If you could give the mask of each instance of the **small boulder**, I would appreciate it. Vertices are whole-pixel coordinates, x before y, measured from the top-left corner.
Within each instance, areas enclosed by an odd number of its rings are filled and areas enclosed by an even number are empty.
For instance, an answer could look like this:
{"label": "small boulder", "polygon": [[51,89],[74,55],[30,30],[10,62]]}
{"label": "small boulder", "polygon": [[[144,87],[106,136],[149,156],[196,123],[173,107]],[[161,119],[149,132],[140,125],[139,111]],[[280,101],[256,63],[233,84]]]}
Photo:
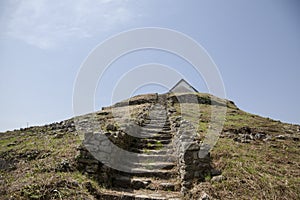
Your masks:
{"label": "small boulder", "polygon": [[274,138],[281,140],[286,140],[287,138],[287,136],[285,135],[279,135]]}
{"label": "small boulder", "polygon": [[262,140],[266,138],[267,137],[265,133],[256,133],[254,137],[254,138],[258,140]]}
{"label": "small boulder", "polygon": [[221,171],[217,169],[211,169],[210,174],[211,172],[211,176],[216,176],[221,175]]}
{"label": "small boulder", "polygon": [[214,176],[211,180],[212,183],[217,182],[222,182],[222,181],[227,179],[222,175],[217,175],[219,176]]}
{"label": "small boulder", "polygon": [[117,131],[117,127],[113,124],[109,124],[106,126],[106,130],[109,131]]}
{"label": "small boulder", "polygon": [[71,166],[69,160],[65,159],[63,160],[56,166],[55,171],[60,172],[67,172],[71,171]]}
{"label": "small boulder", "polygon": [[203,192],[202,191],[201,198],[200,196],[199,200],[210,200],[211,199],[209,195],[207,193]]}

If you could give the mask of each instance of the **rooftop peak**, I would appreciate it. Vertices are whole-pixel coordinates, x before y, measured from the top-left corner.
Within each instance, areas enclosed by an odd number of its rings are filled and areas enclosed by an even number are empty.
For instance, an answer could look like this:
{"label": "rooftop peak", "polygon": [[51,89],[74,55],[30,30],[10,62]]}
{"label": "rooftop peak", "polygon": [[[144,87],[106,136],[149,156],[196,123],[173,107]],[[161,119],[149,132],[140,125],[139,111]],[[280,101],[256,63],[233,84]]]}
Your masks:
{"label": "rooftop peak", "polygon": [[169,91],[169,92],[178,93],[194,92],[198,92],[192,85],[185,80],[183,79],[182,79],[174,85]]}

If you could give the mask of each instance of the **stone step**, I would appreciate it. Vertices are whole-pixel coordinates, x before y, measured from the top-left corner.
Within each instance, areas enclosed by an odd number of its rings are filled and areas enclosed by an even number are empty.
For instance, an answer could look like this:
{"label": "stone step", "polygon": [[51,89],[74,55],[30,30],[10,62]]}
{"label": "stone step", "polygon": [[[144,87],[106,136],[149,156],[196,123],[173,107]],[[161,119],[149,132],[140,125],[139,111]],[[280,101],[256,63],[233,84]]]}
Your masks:
{"label": "stone step", "polygon": [[148,123],[150,124],[145,124],[142,126],[142,130],[143,128],[154,129],[168,129],[170,128],[170,124],[160,123]]}
{"label": "stone step", "polygon": [[113,187],[126,188],[132,188],[136,190],[144,189],[153,190],[173,191],[179,191],[180,189],[180,184],[177,180],[179,179],[157,179],[141,177],[133,177],[123,176],[119,175],[119,176],[113,178],[112,183]]}
{"label": "stone step", "polygon": [[157,178],[166,179],[178,177],[178,173],[176,170],[172,169],[173,170],[161,169],[152,169],[134,168],[130,168],[129,167],[128,172],[120,172],[121,175],[125,176],[146,177],[153,177]]}
{"label": "stone step", "polygon": [[135,137],[144,138],[149,138],[149,139],[156,136],[161,135],[167,135],[172,136],[171,132],[168,130],[169,131],[161,130],[157,129],[155,132],[154,130],[148,131],[143,131],[138,133],[140,134]]}
{"label": "stone step", "polygon": [[99,194],[98,199],[113,200],[121,199],[126,200],[180,200],[183,198],[180,192],[175,192],[156,190],[158,191],[144,190],[129,190],[123,189],[125,190],[116,189],[112,189],[114,190],[104,190]]}
{"label": "stone step", "polygon": [[149,112],[150,113],[165,113],[166,112],[166,108],[161,106],[152,106],[154,107],[150,107]]}
{"label": "stone step", "polygon": [[133,147],[134,147],[141,150],[161,150],[165,148],[169,149],[171,148],[167,145],[162,144],[158,142],[159,143],[147,143],[141,142],[143,143],[137,143],[130,146]]}
{"label": "stone step", "polygon": [[166,110],[166,107],[164,105],[158,104],[154,104],[153,106],[152,104],[150,108],[148,108],[152,111],[159,110]]}
{"label": "stone step", "polygon": [[161,155],[157,154],[150,155],[145,153],[144,154],[140,154],[138,157],[138,159],[143,160],[141,161],[146,160],[164,161],[175,162],[177,159],[174,155],[168,154]]}
{"label": "stone step", "polygon": [[139,132],[148,131],[152,132],[156,131],[154,132],[160,131],[164,131],[168,130],[167,131],[171,130],[170,127],[171,126],[161,126],[153,124],[149,125],[151,124],[146,124],[142,126],[136,125],[136,127],[134,127],[134,130],[132,127],[128,128],[128,126],[124,125],[120,125],[121,129],[125,131],[126,132]]}
{"label": "stone step", "polygon": [[157,160],[149,160],[135,161],[133,162],[124,160],[124,161],[121,162],[124,168],[129,169],[130,169],[130,171],[135,169],[150,170],[162,169],[169,170],[173,169],[176,165],[174,162],[170,162],[166,161],[165,162],[161,161],[161,162]]}
{"label": "stone step", "polygon": [[167,113],[164,115],[161,114],[159,115],[154,116],[156,115],[149,115],[145,117],[144,116],[144,120],[149,121],[147,120],[162,121],[169,121],[169,115],[168,117]]}
{"label": "stone step", "polygon": [[173,155],[174,151],[173,148],[163,148],[165,149],[157,150],[153,149],[149,150],[150,149],[144,149],[140,150],[141,153],[149,155]]}
{"label": "stone step", "polygon": [[166,113],[165,115],[150,116],[149,116],[145,118],[146,121],[151,120],[157,120],[164,121],[168,121],[168,117]]}
{"label": "stone step", "polygon": [[171,140],[172,141],[173,136],[169,134],[158,134],[152,137],[151,138],[151,139],[162,140]]}
{"label": "stone step", "polygon": [[167,119],[156,119],[152,118],[154,119],[145,119],[144,122],[146,124],[153,124],[166,125],[170,125],[170,121]]}
{"label": "stone step", "polygon": [[[145,125],[150,124],[166,125],[169,125],[170,127],[170,121],[165,119],[145,119],[143,120]],[[119,127],[126,127],[130,124],[134,125],[138,125],[134,122],[130,122],[130,123],[125,120],[121,120],[117,121],[119,125]]]}
{"label": "stone step", "polygon": [[145,120],[144,118],[144,123],[147,124],[157,124],[162,125],[160,124],[165,125],[170,125],[170,123],[168,119],[164,118],[158,118],[160,119],[156,118],[146,118]]}
{"label": "stone step", "polygon": [[132,135],[135,137],[139,139],[156,139],[161,140],[159,139],[166,140],[170,139],[171,140],[173,138],[171,134],[168,132],[162,132],[156,131],[158,132],[146,132],[148,133],[144,132],[140,133],[137,135]]}
{"label": "stone step", "polygon": [[162,127],[148,126],[150,127],[146,126],[145,127],[141,127],[140,130],[140,132],[152,132],[169,131],[172,129],[168,126],[166,127]]}
{"label": "stone step", "polygon": [[136,146],[141,146],[146,148],[147,146],[152,147],[150,146],[164,147],[169,146],[169,148],[173,146],[171,146],[172,140],[157,140],[150,138],[146,138],[148,139],[141,139],[137,144],[136,142]]}
{"label": "stone step", "polygon": [[148,139],[153,139],[163,137],[167,137],[172,138],[172,134],[169,132],[160,132],[162,131],[158,132],[146,133],[144,132],[140,133],[139,138]]}
{"label": "stone step", "polygon": [[170,131],[172,130],[166,129],[168,130],[164,129],[155,129],[151,128],[153,129],[148,128],[146,129],[147,128],[143,129],[139,132],[141,136],[149,136],[157,134],[170,134],[170,136],[172,132]]}
{"label": "stone step", "polygon": [[144,116],[144,120],[149,121],[147,120],[152,120],[156,121],[154,120],[159,121],[169,121],[169,115],[168,117],[167,113],[163,114],[157,115],[152,115],[152,114],[145,117]]}
{"label": "stone step", "polygon": [[[163,162],[173,162],[177,161],[177,157],[173,154],[174,153],[170,151],[168,152],[164,151],[160,153],[156,153],[155,150],[150,150],[148,151],[147,151],[137,154],[136,155],[129,158],[127,157],[121,157],[119,160],[126,163],[127,162],[131,162],[136,163],[143,162],[143,163],[148,161]],[[152,154],[148,153],[151,151],[155,151],[154,152],[150,152],[154,154]]]}
{"label": "stone step", "polygon": [[168,122],[169,120],[167,115],[157,115],[155,116],[151,115],[153,116],[148,116],[144,118],[144,121],[147,122]]}
{"label": "stone step", "polygon": [[[171,134],[167,133],[161,133],[159,134],[160,133],[156,134],[150,135],[152,137],[148,137],[148,139],[159,140],[168,140],[172,141],[172,137],[173,138]],[[148,134],[147,136],[149,136]]]}
{"label": "stone step", "polygon": [[169,144],[173,141],[169,139],[165,140],[161,139],[160,140],[151,138],[152,139],[143,139],[140,141],[141,143],[152,144]]}
{"label": "stone step", "polygon": [[151,155],[173,155],[174,151],[173,147],[170,147],[168,146],[164,148],[160,149],[153,149],[139,148],[135,146],[136,147],[132,147],[128,150],[135,153]]}
{"label": "stone step", "polygon": [[147,117],[146,118],[161,119],[162,118],[166,119],[167,117],[167,111],[162,112],[156,111],[151,111]]}

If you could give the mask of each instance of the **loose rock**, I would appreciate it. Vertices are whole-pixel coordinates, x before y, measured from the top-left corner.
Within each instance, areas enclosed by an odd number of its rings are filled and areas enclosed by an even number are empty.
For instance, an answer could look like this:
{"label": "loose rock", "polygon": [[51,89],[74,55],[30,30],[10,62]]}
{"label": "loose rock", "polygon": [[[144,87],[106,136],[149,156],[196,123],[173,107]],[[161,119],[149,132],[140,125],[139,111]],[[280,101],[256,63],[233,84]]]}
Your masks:
{"label": "loose rock", "polygon": [[220,176],[214,176],[211,180],[212,184],[214,182],[222,182],[222,181],[227,179],[222,175],[218,175]]}

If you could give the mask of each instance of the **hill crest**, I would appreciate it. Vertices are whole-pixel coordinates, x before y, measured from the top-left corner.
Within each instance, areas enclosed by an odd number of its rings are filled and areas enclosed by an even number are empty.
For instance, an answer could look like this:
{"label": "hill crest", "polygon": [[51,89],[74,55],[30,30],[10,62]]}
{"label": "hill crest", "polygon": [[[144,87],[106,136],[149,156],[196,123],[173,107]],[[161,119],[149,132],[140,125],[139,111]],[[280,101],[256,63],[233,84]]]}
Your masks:
{"label": "hill crest", "polygon": [[[222,199],[233,198],[248,199],[247,193],[251,187],[256,188],[253,197],[260,198],[270,198],[295,199],[299,197],[299,163],[298,159],[299,149],[299,134],[300,126],[287,124],[247,113],[237,108],[233,102],[217,98],[211,95],[198,93],[183,93],[179,94],[158,95],[158,94],[139,95],[93,113],[48,125],[0,133],[1,141],[0,159],[1,167],[1,181],[0,194],[4,199],[12,197],[23,199],[47,199],[51,198],[78,199],[116,198],[122,194],[130,198],[141,197],[148,198],[156,194],[150,191],[160,191],[154,199],[169,199],[177,197],[184,186],[191,189],[187,194],[189,198],[196,199],[206,194],[211,198]],[[205,137],[211,118],[211,111],[213,107],[226,107],[227,111],[221,135],[216,145],[211,151],[208,169],[202,168],[206,170],[206,174],[199,171],[200,176],[196,176],[191,183],[186,183],[179,177],[171,177],[167,182],[144,179],[128,176],[123,179],[118,179],[117,183],[123,183],[134,190],[125,192],[109,186],[103,187],[98,183],[107,184],[104,176],[100,181],[92,174],[100,172],[109,179],[111,172],[109,168],[103,167],[110,173],[98,171],[101,163],[94,159],[86,159],[88,168],[82,169],[82,149],[82,140],[80,131],[77,123],[88,119],[92,116],[99,121],[100,128],[112,142],[134,152],[133,146],[128,146],[130,140],[122,132],[115,118],[125,117],[124,113],[128,108],[130,119],[124,123],[132,122],[138,125],[146,125],[148,131],[158,127],[166,129],[163,135],[158,135],[160,143],[155,140],[146,143],[140,142],[138,148],[151,152],[151,148],[160,148],[171,138],[176,139],[178,131],[169,134],[168,129],[176,128],[177,124],[181,125],[180,104],[194,104],[195,96],[198,103],[200,113],[192,106],[185,120],[197,125],[195,141],[200,145]],[[175,166],[171,163],[164,165],[170,170],[180,174],[175,160]],[[166,122],[160,105],[170,105],[165,113],[170,113]],[[149,117],[156,122],[154,127],[149,125]],[[94,138],[97,135],[95,131],[91,130]],[[163,176],[167,176],[169,172],[165,171]],[[261,193],[259,188],[263,188],[265,192]],[[155,172],[158,177],[161,172]],[[91,156],[87,154],[83,156]]]}

